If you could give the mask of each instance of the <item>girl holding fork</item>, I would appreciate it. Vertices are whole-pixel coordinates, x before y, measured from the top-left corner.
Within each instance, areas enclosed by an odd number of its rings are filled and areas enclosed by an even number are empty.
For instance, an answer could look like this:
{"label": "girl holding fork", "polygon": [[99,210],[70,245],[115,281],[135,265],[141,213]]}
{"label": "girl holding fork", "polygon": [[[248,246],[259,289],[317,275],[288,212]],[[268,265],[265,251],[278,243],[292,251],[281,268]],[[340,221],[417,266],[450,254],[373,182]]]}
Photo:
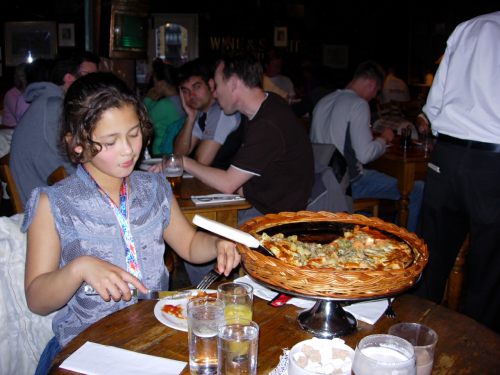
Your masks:
{"label": "girl holding fork", "polygon": [[[77,172],[53,186],[34,189],[27,204],[23,228],[28,231],[25,282],[25,294],[30,310],[42,316],[57,311],[53,319],[54,338],[49,342],[39,362],[37,374],[45,374],[58,351],[88,326],[113,312],[132,304],[131,285],[144,294],[149,290],[164,290],[168,288],[168,272],[163,262],[164,240],[183,258],[190,262],[203,263],[217,258],[217,269],[226,275],[241,261],[234,244],[203,232],[197,232],[184,217],[167,181],[159,174],[133,170],[152,129],[143,105],[120,79],[109,73],[93,73],[76,80],[67,92],[64,102],[62,125],[63,142],[69,157],[77,166]],[[86,284],[92,286],[99,295],[88,295],[83,291]]]}

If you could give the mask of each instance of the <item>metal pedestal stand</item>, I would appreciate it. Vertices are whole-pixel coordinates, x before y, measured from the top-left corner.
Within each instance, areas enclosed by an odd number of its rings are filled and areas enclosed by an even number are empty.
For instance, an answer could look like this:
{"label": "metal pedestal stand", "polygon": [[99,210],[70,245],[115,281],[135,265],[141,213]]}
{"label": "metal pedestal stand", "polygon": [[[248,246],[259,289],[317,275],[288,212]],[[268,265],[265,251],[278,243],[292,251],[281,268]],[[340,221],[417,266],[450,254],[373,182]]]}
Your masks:
{"label": "metal pedestal stand", "polygon": [[357,322],[353,315],[343,310],[339,302],[330,300],[318,300],[312,308],[299,314],[298,318],[298,322],[301,328],[317,337],[331,339],[329,338],[344,336],[349,334],[355,330],[357,326]]}

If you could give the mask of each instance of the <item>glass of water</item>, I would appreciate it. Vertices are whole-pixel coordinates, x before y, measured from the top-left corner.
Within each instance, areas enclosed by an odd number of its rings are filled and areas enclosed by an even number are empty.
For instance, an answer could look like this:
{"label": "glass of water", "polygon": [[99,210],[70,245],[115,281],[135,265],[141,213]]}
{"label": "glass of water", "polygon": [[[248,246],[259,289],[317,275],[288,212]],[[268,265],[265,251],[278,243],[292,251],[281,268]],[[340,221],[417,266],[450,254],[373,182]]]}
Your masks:
{"label": "glass of water", "polygon": [[203,297],[190,300],[187,305],[188,327],[189,363],[191,374],[217,374],[218,355],[217,346],[217,336],[219,327],[224,323],[224,306],[223,302],[216,298],[210,297]]}
{"label": "glass of water", "polygon": [[392,335],[380,334],[376,334],[367,336],[360,340],[356,348],[352,368],[352,373],[356,375],[384,375],[388,374],[395,375],[416,375],[416,360],[413,346],[406,340]]}
{"label": "glass of water", "polygon": [[241,320],[237,322],[230,322],[223,325],[219,328],[218,335],[218,374],[231,374],[235,375],[242,374],[248,374],[253,375],[257,374],[258,345],[259,329],[258,325],[252,321],[245,321]]}

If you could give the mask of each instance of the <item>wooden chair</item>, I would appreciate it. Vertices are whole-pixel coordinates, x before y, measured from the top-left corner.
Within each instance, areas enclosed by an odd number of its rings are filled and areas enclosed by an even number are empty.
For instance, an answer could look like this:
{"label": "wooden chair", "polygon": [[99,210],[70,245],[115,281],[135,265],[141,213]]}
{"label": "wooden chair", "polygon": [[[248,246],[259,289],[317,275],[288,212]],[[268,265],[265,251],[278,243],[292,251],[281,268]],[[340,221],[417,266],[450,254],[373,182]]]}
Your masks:
{"label": "wooden chair", "polygon": [[459,251],[452,269],[449,275],[446,287],[445,295],[442,303],[452,310],[458,311],[459,307],[461,294],[464,278],[464,270],[465,262],[469,249],[469,236],[468,234]]}
{"label": "wooden chair", "polygon": [[63,166],[61,166],[57,168],[47,177],[47,183],[50,187],[51,186],[57,182],[67,177],[67,173]]}
{"label": "wooden chair", "polygon": [[7,184],[7,189],[11,202],[12,208],[14,213],[20,213],[24,212],[24,207],[19,194],[13,177],[11,172],[9,163],[10,161],[10,153],[0,159],[0,179]]}
{"label": "wooden chair", "polygon": [[368,212],[366,211],[371,211],[374,218],[379,216],[379,211],[380,201],[379,199],[371,198],[365,198],[363,199],[358,199],[353,201],[353,210],[354,212],[363,211]]}

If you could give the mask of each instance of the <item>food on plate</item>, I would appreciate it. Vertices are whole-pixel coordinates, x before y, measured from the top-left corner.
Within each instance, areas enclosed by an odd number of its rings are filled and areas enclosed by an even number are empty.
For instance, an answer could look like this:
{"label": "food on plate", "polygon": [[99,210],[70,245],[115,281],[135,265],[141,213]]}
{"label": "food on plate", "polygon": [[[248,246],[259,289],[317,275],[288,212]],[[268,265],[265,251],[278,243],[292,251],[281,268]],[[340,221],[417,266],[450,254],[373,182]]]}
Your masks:
{"label": "food on plate", "polygon": [[[205,297],[212,297],[217,298],[217,292],[197,291],[193,291],[187,299],[183,303],[175,304],[164,304],[161,310],[163,314],[171,315],[179,319],[186,319],[187,315],[185,311],[188,298],[189,299]],[[174,297],[175,299],[175,294]]]}
{"label": "food on plate", "polygon": [[183,309],[182,305],[177,305],[165,304],[162,308],[162,313],[172,315],[179,319],[186,319],[186,318],[183,314]]}
{"label": "food on plate", "polygon": [[414,252],[410,246],[402,240],[398,240],[370,227],[357,225],[351,230],[345,231],[342,236],[326,244],[299,241],[296,235],[286,237],[281,233],[270,236],[263,232],[261,238],[262,245],[273,252],[278,259],[295,266],[311,268],[330,268],[346,270],[360,270],[364,269],[375,270],[392,270],[403,269],[411,265],[414,259]]}
{"label": "food on plate", "polygon": [[189,299],[206,297],[210,297],[217,298],[217,292],[209,292],[201,290],[199,291],[192,291],[194,292],[190,295]]}

